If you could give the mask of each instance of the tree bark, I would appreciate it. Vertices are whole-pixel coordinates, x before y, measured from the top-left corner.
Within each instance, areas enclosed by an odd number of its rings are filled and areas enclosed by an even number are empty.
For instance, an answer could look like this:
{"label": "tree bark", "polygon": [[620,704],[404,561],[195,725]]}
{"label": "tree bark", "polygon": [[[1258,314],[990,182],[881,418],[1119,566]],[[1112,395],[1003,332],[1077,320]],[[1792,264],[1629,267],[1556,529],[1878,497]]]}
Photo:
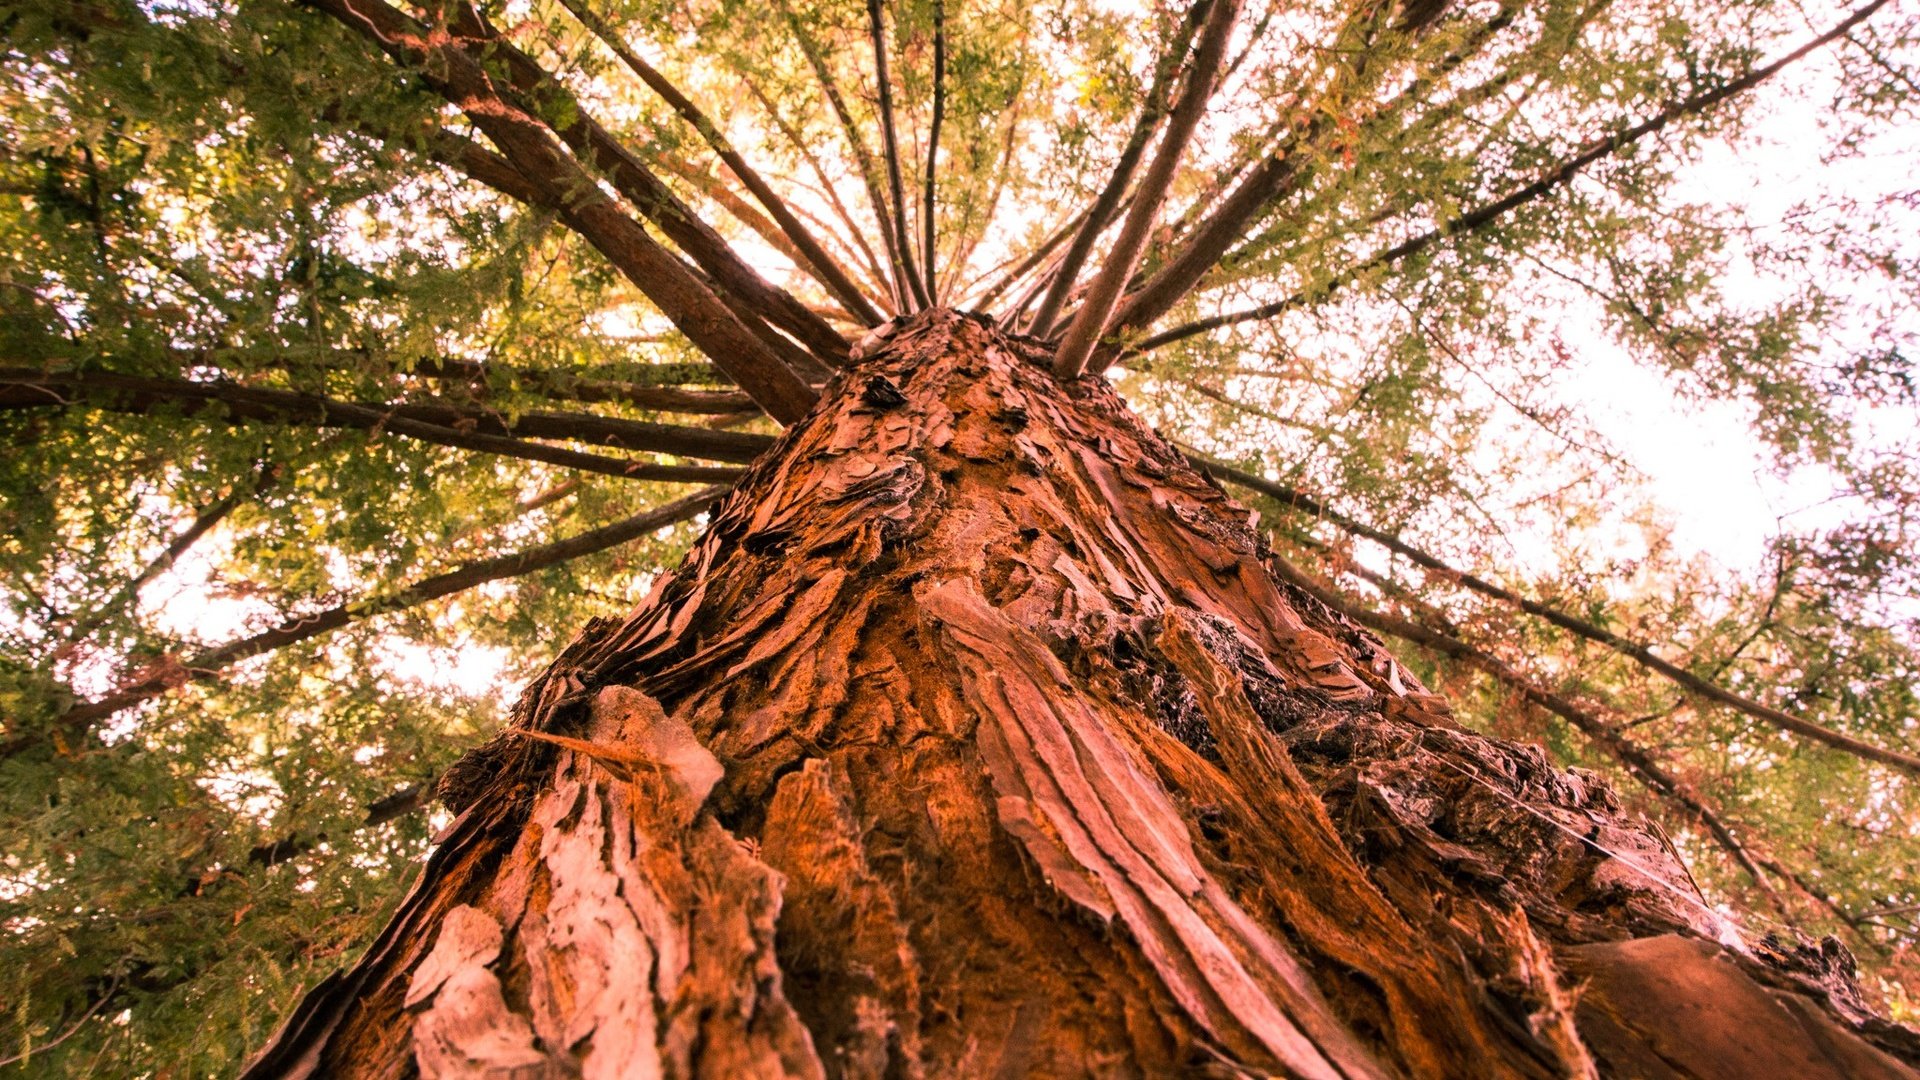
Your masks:
{"label": "tree bark", "polygon": [[1369,634],[1277,576],[1247,515],[1134,417],[1099,378],[1055,381],[1047,348],[975,317],[938,310],[870,338],[815,411],[750,470],[689,556],[626,621],[592,624],[526,694],[511,730],[455,767],[440,789],[457,813],[408,899],[359,963],[312,991],[248,1076],[1385,1076],[1912,1077],[1920,1040],[1862,1006],[1843,949],[1754,943],[1699,895],[1669,847],[1590,773],[1553,769],[1540,750],[1470,734]]}

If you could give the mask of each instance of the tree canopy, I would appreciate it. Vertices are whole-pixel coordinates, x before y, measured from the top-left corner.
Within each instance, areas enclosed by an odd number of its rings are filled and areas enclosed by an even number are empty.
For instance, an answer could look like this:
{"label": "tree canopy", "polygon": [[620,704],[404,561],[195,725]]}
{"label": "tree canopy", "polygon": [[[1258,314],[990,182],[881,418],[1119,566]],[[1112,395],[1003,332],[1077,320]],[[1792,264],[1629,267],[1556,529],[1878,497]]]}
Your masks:
{"label": "tree canopy", "polygon": [[[982,311],[1053,348],[1060,376],[1103,375],[1251,507],[1303,585],[1383,636],[1471,723],[1614,777],[1730,912],[1840,935],[1901,1019],[1920,1009],[1920,690],[1920,405],[1913,380],[1920,225],[1912,146],[1920,15],[1910,4],[1198,0],[1192,5],[934,0],[526,0],[395,5],[385,0],[38,0],[0,4],[0,791],[1,1059],[59,1073],[230,1073],[296,996],[381,922],[432,841],[435,779],[501,725],[517,688],[591,618],[622,615],[683,552],[708,507],[886,319],[935,305]],[[1755,483],[1776,502],[1758,529],[1728,491]]]}

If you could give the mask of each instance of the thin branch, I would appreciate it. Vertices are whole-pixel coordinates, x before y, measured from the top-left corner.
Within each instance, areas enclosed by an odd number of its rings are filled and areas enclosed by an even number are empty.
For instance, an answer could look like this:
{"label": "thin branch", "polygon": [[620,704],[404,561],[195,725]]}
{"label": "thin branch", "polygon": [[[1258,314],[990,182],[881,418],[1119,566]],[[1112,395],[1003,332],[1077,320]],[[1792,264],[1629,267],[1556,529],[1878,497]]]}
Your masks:
{"label": "thin branch", "polygon": [[1005,325],[1011,328],[1030,328],[1030,322],[1027,318],[1027,309],[1040,298],[1052,276],[1051,272],[1064,257],[1063,253],[1048,261],[1040,273],[1036,274],[1021,294],[1019,300],[1003,313],[1002,320]]}
{"label": "thin branch", "polygon": [[931,300],[914,264],[911,241],[907,223],[906,201],[895,126],[882,0],[867,0],[870,35],[873,47],[884,156],[893,208],[891,225],[902,263],[901,270],[907,280],[913,297],[921,308],[931,307]]}
{"label": "thin branch", "polygon": [[[362,828],[377,827],[424,809],[433,802],[434,786],[432,779],[403,786],[367,805],[361,823]],[[249,850],[247,860],[250,864],[266,867],[278,865],[310,850],[328,838],[322,833],[305,837],[295,833],[255,845]]]}
{"label": "thin branch", "polygon": [[[1373,270],[1396,263],[1453,236],[1471,234],[1517,208],[1549,196],[1572,181],[1584,169],[1689,116],[1699,114],[1762,83],[1807,55],[1842,37],[1887,4],[1890,0],[1871,0],[1834,27],[1775,60],[1721,86],[1671,104],[1639,122],[1590,142],[1587,149],[1569,158],[1530,183],[1457,216],[1428,231],[1381,250],[1314,289],[1242,311],[1224,313],[1198,320],[1147,338],[1133,351],[1142,352],[1223,326],[1273,317],[1312,298],[1322,298]],[[1152,281],[1131,298],[1115,323],[1126,329],[1141,329],[1164,312],[1212,263],[1180,277],[1185,286],[1173,292],[1172,262],[1155,278],[1168,278],[1168,288],[1160,291]]]}
{"label": "thin branch", "polygon": [[1380,544],[1449,580],[1544,620],[1582,638],[1604,646],[1661,675],[1690,692],[1780,728],[1863,758],[1920,775],[1920,757],[1875,745],[1771,707],[1719,687],[1655,655],[1649,647],[1529,599],[1475,575],[1457,569],[1389,534],[1348,518],[1307,495],[1271,481],[1194,455],[1189,456],[1198,467],[1224,480],[1255,491]]}
{"label": "thin branch", "polygon": [[1099,273],[1092,280],[1086,296],[1066,330],[1055,357],[1054,374],[1061,379],[1078,379],[1106,330],[1124,287],[1132,276],[1187,145],[1210,98],[1242,0],[1211,0],[1211,7],[1159,150],[1134,195],[1134,202]]}
{"label": "thin branch", "polygon": [[[271,629],[209,650],[97,700],[74,706],[55,721],[55,730],[70,748],[78,746],[101,720],[190,681],[209,681],[240,661],[310,639],[376,615],[408,609],[492,581],[522,576],[560,563],[603,551],[667,526],[690,519],[723,497],[728,488],[711,487],[586,533],[505,556],[474,561],[420,581],[389,595],[366,598],[307,615],[290,617]],[[33,736],[21,733],[0,749],[0,758],[17,751]]]}
{"label": "thin branch", "polygon": [[[1512,69],[1501,70],[1474,86],[1457,91],[1442,107],[1432,107],[1429,95],[1511,25],[1526,6],[1519,0],[1504,0],[1493,16],[1473,29],[1461,43],[1427,69],[1416,71],[1408,84],[1390,100],[1376,108],[1362,103],[1355,108],[1366,112],[1366,125],[1385,124],[1417,107],[1423,107],[1401,130],[1389,136],[1395,146],[1404,146],[1413,134],[1462,116],[1475,106],[1502,92],[1514,76]],[[1238,266],[1255,257],[1259,249],[1270,241],[1273,232],[1286,226],[1277,224],[1264,233],[1248,238],[1242,230],[1226,237],[1236,247],[1213,259],[1215,266]],[[1305,168],[1289,174],[1281,184],[1267,193],[1266,202],[1255,211],[1273,206],[1280,198],[1301,191],[1312,177],[1316,159],[1309,158]],[[1583,11],[1549,37],[1570,43],[1612,0],[1589,0]],[[1195,202],[1173,233],[1181,238],[1224,187]],[[1298,154],[1340,126],[1329,127],[1322,116],[1318,125],[1309,128],[1289,153]],[[1384,206],[1368,216],[1366,223],[1373,226],[1393,216]],[[1259,143],[1265,145],[1289,127],[1284,120]],[[1480,145],[1462,156],[1464,160],[1475,160],[1485,147]],[[1129,322],[1129,328],[1141,328],[1164,313],[1162,309],[1145,322]],[[1233,169],[1236,177],[1254,164],[1249,160]],[[1204,288],[1208,283],[1203,275],[1193,287]],[[1518,114],[1521,107],[1517,103],[1509,106],[1510,113]],[[1550,67],[1555,61],[1551,55],[1543,61]],[[1339,189],[1336,179],[1327,197]],[[1519,96],[1524,102],[1531,90]]]}
{"label": "thin branch", "polygon": [[[657,153],[652,160],[665,173],[677,177],[691,186],[699,193],[720,206],[798,266],[807,267],[806,258],[774,221],[753,204],[730,188],[725,181],[708,170],[673,154]],[[837,301],[828,318],[849,317],[843,304]]]}
{"label": "thin branch", "polygon": [[135,598],[143,587],[170,569],[191,547],[222,522],[237,506],[262,495],[273,486],[280,474],[279,466],[263,460],[256,469],[252,484],[236,485],[227,495],[207,506],[182,530],[143,569],[85,616],[77,619],[63,637],[69,643],[78,642],[89,636],[126,603]]}
{"label": "thin branch", "polygon": [[[1180,325],[1147,337],[1121,354],[1116,360],[1124,363],[1127,359],[1215,329],[1244,322],[1266,320],[1304,304],[1310,299],[1324,299],[1369,271],[1397,260],[1388,257],[1389,252],[1381,252],[1337,274],[1330,281],[1310,292],[1296,292],[1282,299],[1239,311],[1221,313]],[[1436,230],[1429,238],[1435,241],[1449,234]],[[1414,253],[1410,250],[1399,257]]]}
{"label": "thin branch", "polygon": [[[994,178],[983,208],[975,201],[976,184],[963,187],[964,207],[960,222],[961,234],[952,257],[940,302],[948,304],[957,289],[963,296],[988,275],[984,272],[963,288],[959,283],[980,243],[992,226],[997,209],[1008,185],[1020,122],[1020,116],[1026,99],[1022,93],[1017,93],[1006,109],[998,163],[993,172]],[[1011,258],[993,268],[1005,267]],[[977,220],[979,227],[971,227]]]}
{"label": "thin branch", "polygon": [[43,1054],[68,1041],[99,1013],[115,997],[123,978],[116,973],[101,996],[93,1002],[75,1022],[58,1035],[46,1042],[0,1060],[0,1069],[27,1063],[35,1053]]}
{"label": "thin branch", "polygon": [[750,166],[707,115],[665,77],[628,47],[614,29],[587,9],[581,0],[561,0],[562,5],[602,41],[627,67],[691,125],[777,223],[783,233],[803,257],[797,261],[807,265],[829,292],[858,320],[870,327],[883,320],[852,280],[757,171]]}
{"label": "thin branch", "polygon": [[1157,58],[1153,75],[1141,112],[1107,182],[1087,212],[1033,319],[1033,335],[1044,338],[1050,334],[1071,290],[1100,233],[1113,218],[1150,141],[1166,116],[1167,97],[1213,0],[1196,0],[1189,9],[1170,46]]}
{"label": "thin branch", "polygon": [[778,421],[791,424],[806,414],[818,398],[812,389],[697,278],[597,187],[581,165],[555,144],[544,125],[519,106],[503,98],[481,66],[443,34],[433,34],[382,0],[305,0],[374,43],[466,113],[573,228],[598,249],[698,346]]}
{"label": "thin branch", "polygon": [[1690,787],[1671,774],[1644,748],[1630,741],[1602,719],[1563,696],[1541,687],[1503,661],[1467,642],[1417,622],[1365,608],[1337,594],[1274,554],[1268,558],[1283,577],[1323,604],[1363,626],[1462,661],[1490,675],[1528,701],[1568,721],[1603,750],[1646,787],[1681,808],[1683,812],[1701,823],[1763,893],[1778,903],[1760,868],[1722,819]]}
{"label": "thin branch", "polygon": [[938,148],[945,107],[946,85],[946,32],[943,0],[933,0],[933,24],[934,76],[932,113],[926,160],[922,217],[925,290],[931,302],[939,296],[936,271],[936,176]]}
{"label": "thin branch", "polygon": [[[870,295],[884,316],[891,317],[898,314],[897,298],[885,269],[839,194],[836,186],[828,176],[818,153],[780,113],[771,100],[736,67],[736,74],[766,112],[767,116],[807,166],[819,186],[817,190],[845,230],[844,236],[834,232],[825,222],[801,208],[798,212],[805,214],[828,235],[833,236],[849,256],[856,252],[864,262],[863,270],[873,291]],[[800,187],[798,180],[788,179]]]}
{"label": "thin branch", "polygon": [[[1083,210],[1068,220],[1024,257],[973,303],[976,308],[985,309],[1007,289],[1021,280],[1058,249],[1060,245],[1069,239],[1086,219],[1089,211]],[[982,275],[983,279],[1006,266],[1010,259]],[[976,281],[969,289],[979,286]]]}

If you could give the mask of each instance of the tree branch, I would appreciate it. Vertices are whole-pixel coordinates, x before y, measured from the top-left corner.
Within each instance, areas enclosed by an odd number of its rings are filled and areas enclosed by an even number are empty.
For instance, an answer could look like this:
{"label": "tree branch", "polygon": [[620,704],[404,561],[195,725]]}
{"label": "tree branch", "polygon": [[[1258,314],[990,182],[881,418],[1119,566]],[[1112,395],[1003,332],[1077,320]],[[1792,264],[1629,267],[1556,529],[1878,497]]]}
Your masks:
{"label": "tree branch", "polygon": [[[54,729],[70,748],[82,742],[100,721],[120,711],[160,695],[188,681],[208,681],[240,661],[317,637],[371,616],[408,609],[492,581],[516,577],[611,548],[667,526],[692,518],[723,497],[728,488],[711,487],[616,522],[569,538],[500,557],[478,560],[427,578],[387,596],[367,598],[303,616],[290,617],[270,630],[200,653],[176,667],[141,680],[97,700],[72,707],[55,721]],[[18,751],[32,736],[21,733],[0,750],[0,759]]]}
{"label": "tree branch", "polygon": [[280,474],[279,466],[263,460],[256,469],[252,485],[238,485],[225,496],[204,508],[185,529],[178,533],[154,559],[87,615],[75,621],[63,637],[69,643],[81,641],[98,629],[116,610],[135,597],[144,586],[168,570],[195,544],[244,502],[262,495],[273,486]]}
{"label": "tree branch", "polygon": [[[446,129],[434,129],[419,142],[420,147],[430,159],[447,166],[527,206],[548,205],[540,189],[505,158],[471,139]],[[368,124],[357,124],[361,130],[404,146],[409,144],[404,138],[386,134]]]}
{"label": "tree branch", "polygon": [[[430,779],[400,788],[368,804],[361,822],[363,828],[377,827],[423,809],[433,801],[434,782]],[[327,839],[324,833],[307,836],[292,833],[254,846],[248,852],[247,862],[264,867],[276,866],[306,852]]]}
{"label": "tree branch", "polygon": [[[1120,301],[1111,321],[1115,333],[1150,324],[1192,289],[1242,235],[1261,210],[1281,195],[1298,187],[1308,167],[1302,149],[1315,143],[1333,123],[1337,106],[1331,90],[1312,110],[1304,128],[1292,132],[1275,151],[1262,160],[1195,229],[1161,266]],[[1360,57],[1349,77],[1356,84],[1367,62],[1365,50],[1329,49],[1331,56],[1355,55]],[[1343,35],[1354,30],[1354,23],[1342,29]],[[1365,22],[1364,11],[1354,17]]]}
{"label": "tree branch", "polygon": [[428,34],[422,26],[381,0],[304,0],[379,46],[398,62],[414,70],[443,97],[463,110],[538,190],[543,203],[557,208],[565,221],[591,243],[666,314],[681,331],[781,423],[792,423],[805,414],[817,399],[811,387],[705,286],[597,187],[591,175],[554,142],[543,124],[503,95],[480,65],[443,34]]}
{"label": "tree branch", "polygon": [[1470,573],[1459,570],[1381,530],[1374,529],[1341,514],[1309,496],[1263,478],[1190,454],[1196,466],[1215,476],[1331,522],[1347,531],[1374,541],[1426,568],[1481,594],[1545,620],[1573,634],[1606,647],[1663,676],[1692,693],[1775,726],[1859,757],[1920,775],[1920,757],[1875,745],[1770,707],[1717,686],[1657,656],[1646,646],[1531,600]]}
{"label": "tree branch", "polygon": [[1211,5],[1180,96],[1169,119],[1162,143],[1134,195],[1134,201],[1102,268],[1090,284],[1086,296],[1066,330],[1055,357],[1054,372],[1061,379],[1078,378],[1105,332],[1123,289],[1134,272],[1182,156],[1210,98],[1242,0],[1209,0]]}
{"label": "tree branch", "polygon": [[932,112],[924,178],[923,215],[923,257],[926,292],[931,302],[939,296],[936,268],[936,186],[937,157],[945,107],[946,85],[946,32],[943,0],[933,0],[933,25],[934,75]]}
{"label": "tree branch", "polygon": [[[875,289],[869,296],[884,315],[890,317],[898,313],[897,300],[887,274],[868,242],[863,231],[855,222],[824,167],[816,150],[782,114],[774,103],[738,64],[731,66],[741,83],[762,107],[768,119],[805,163],[819,185],[819,192],[846,231],[846,235],[837,237],[850,258],[856,252],[865,262],[863,269],[870,277],[869,284]],[[827,230],[827,235],[834,235],[818,217],[809,214],[817,226]]]}
{"label": "tree branch", "polygon": [[1032,322],[1032,334],[1043,339],[1048,337],[1097,238],[1115,214],[1148,145],[1165,116],[1168,95],[1213,0],[1197,0],[1190,7],[1173,41],[1156,61],[1154,72],[1141,112],[1107,182],[1088,211],[1052,281]]}
{"label": "tree branch", "polygon": [[436,444],[529,460],[625,478],[688,481],[732,480],[740,470],[702,466],[670,466],[602,456],[531,442],[517,436],[593,441],[641,450],[748,462],[772,441],[766,436],[663,425],[582,414],[531,412],[508,420],[488,411],[443,405],[349,403],[312,395],[218,383],[200,383],[101,373],[44,373],[0,369],[0,409],[83,406],[132,415],[149,415],[170,406],[187,415],[219,419],[383,431]]}
{"label": "tree branch", "polygon": [[[996,282],[973,303],[977,308],[985,309],[1006,290],[1030,273],[1074,234],[1087,218],[1089,211],[1084,210],[1069,219],[1057,230],[1045,239]],[[1009,259],[981,276],[983,278],[1004,267],[1013,260]]]}
{"label": "tree branch", "polygon": [[749,396],[739,391],[707,390],[575,376],[559,371],[448,358],[429,358],[418,361],[403,373],[430,378],[490,384],[497,377],[503,377],[513,386],[551,399],[597,403],[618,403],[649,410],[698,414],[760,413],[760,409]]}
{"label": "tree branch", "polygon": [[[588,113],[576,95],[497,31],[473,3],[462,0],[450,5],[456,32],[467,36],[482,49],[478,59],[504,59],[512,97],[521,94],[536,107],[524,111],[538,118],[584,162],[601,172],[630,204],[655,225],[721,288],[723,301],[731,297],[743,302],[733,310],[743,323],[753,330],[763,319],[792,335],[830,368],[844,362],[848,343],[833,327],[784,290],[767,281],[735,253],[727,242],[648,169],[637,156]],[[800,352],[769,328],[760,338],[777,353]],[[795,355],[786,355],[788,365],[804,368]]]}
{"label": "tree branch", "polygon": [[1269,556],[1281,575],[1325,605],[1361,625],[1464,662],[1495,678],[1526,700],[1568,721],[1650,790],[1677,806],[1688,816],[1698,821],[1773,903],[1779,903],[1758,865],[1723,820],[1687,785],[1665,770],[1645,749],[1625,738],[1613,726],[1565,697],[1541,687],[1499,659],[1461,639],[1416,622],[1365,608],[1334,593],[1277,555]]}
{"label": "tree branch", "polygon": [[[890,226],[892,215],[871,155],[816,42],[785,0],[775,0],[821,88],[848,144],[868,195],[888,259],[895,291],[894,304],[897,309],[904,310],[910,306],[911,294],[906,285],[895,232]],[[862,234],[856,229],[856,238]]]}
{"label": "tree branch", "polygon": [[884,155],[892,201],[893,213],[891,224],[901,261],[901,271],[916,302],[923,308],[931,306],[931,301],[915,267],[907,221],[906,204],[894,118],[888,56],[886,47],[882,0],[868,0],[867,7],[871,41],[873,46]]}
{"label": "tree branch", "polygon": [[[1701,113],[1763,83],[1787,67],[1846,34],[1890,1],[1871,0],[1832,28],[1773,61],[1719,87],[1675,102],[1637,123],[1591,141],[1587,149],[1567,159],[1532,182],[1455,217],[1437,227],[1379,251],[1311,292],[1304,291],[1258,307],[1199,319],[1148,338],[1132,351],[1142,352],[1224,326],[1271,317],[1302,303],[1310,297],[1323,297],[1376,268],[1391,265],[1419,253],[1452,236],[1470,234],[1520,207],[1553,194],[1591,165],[1618,152],[1684,118]],[[1176,278],[1172,262],[1128,301],[1115,323],[1122,329],[1142,329],[1166,311],[1226,251],[1224,245],[1200,266],[1198,256]],[[1176,292],[1172,286],[1185,282]]]}
{"label": "tree branch", "polygon": [[704,112],[666,78],[628,47],[611,26],[587,10],[582,0],[561,0],[562,6],[601,40],[629,69],[690,124],[764,208],[802,256],[801,260],[853,317],[869,327],[883,321],[865,295],[757,171],[746,162]]}

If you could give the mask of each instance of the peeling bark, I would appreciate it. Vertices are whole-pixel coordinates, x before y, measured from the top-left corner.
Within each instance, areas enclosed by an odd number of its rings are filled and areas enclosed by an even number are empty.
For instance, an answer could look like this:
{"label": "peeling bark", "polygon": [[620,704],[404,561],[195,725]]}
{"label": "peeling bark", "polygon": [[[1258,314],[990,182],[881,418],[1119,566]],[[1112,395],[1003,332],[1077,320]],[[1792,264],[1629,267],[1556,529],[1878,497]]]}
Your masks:
{"label": "peeling bark", "polygon": [[1056,382],[1045,347],[970,316],[935,311],[871,336],[813,413],[749,471],[689,557],[626,621],[591,625],[522,699],[515,728],[453,769],[441,792],[458,811],[413,893],[358,965],[315,989],[248,1075],[1029,1076],[1753,1076],[1913,1076],[1920,1042],[1859,1006],[1843,953],[1752,943],[1701,898],[1669,848],[1592,774],[1553,768],[1541,751],[1467,733],[1376,639],[1275,574],[1248,515],[1139,422],[1098,378]]}

